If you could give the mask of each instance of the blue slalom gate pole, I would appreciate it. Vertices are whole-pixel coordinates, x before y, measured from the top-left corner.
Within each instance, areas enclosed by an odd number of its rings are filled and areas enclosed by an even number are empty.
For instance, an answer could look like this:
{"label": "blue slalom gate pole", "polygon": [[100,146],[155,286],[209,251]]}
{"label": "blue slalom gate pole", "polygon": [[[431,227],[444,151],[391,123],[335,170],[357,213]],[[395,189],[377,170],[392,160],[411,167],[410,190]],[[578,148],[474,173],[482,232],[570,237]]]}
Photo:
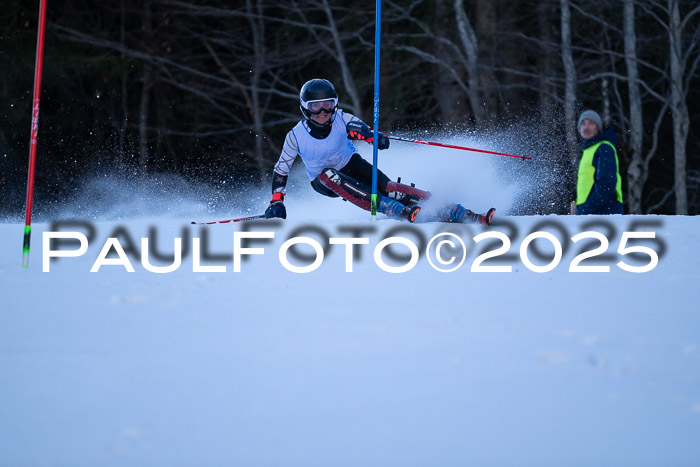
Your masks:
{"label": "blue slalom gate pole", "polygon": [[375,37],[375,63],[374,86],[374,118],[373,127],[374,131],[373,140],[373,158],[372,179],[371,212],[372,220],[376,220],[377,208],[377,171],[378,159],[379,119],[379,104],[380,48],[381,22],[381,0],[376,0],[376,14]]}

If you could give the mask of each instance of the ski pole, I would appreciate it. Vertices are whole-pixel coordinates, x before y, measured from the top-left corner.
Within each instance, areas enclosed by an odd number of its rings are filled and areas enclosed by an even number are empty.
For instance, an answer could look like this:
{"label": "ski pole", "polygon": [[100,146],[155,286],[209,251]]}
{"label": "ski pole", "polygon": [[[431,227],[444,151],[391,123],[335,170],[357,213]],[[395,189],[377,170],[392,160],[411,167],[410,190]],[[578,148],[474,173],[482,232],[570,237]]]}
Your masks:
{"label": "ski pole", "polygon": [[257,215],[245,217],[231,219],[215,221],[207,222],[198,222],[192,221],[191,224],[200,225],[208,225],[220,223],[224,224],[227,223],[231,223],[258,219],[262,219],[266,218],[264,213],[260,215]]}
{"label": "ski pole", "polygon": [[527,156],[522,156],[496,152],[465,147],[435,142],[417,140],[395,136],[387,135],[388,140],[389,139],[413,143],[429,145],[455,149],[464,150],[483,153],[518,158],[524,160],[532,160],[532,158]]}

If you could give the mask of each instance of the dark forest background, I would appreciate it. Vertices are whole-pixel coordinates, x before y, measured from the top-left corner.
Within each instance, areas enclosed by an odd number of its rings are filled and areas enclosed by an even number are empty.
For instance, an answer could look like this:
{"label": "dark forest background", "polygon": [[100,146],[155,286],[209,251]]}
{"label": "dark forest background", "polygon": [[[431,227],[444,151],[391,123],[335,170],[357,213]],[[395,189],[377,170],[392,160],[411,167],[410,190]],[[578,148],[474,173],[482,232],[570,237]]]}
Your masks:
{"label": "dark forest background", "polygon": [[[155,174],[174,174],[187,181],[235,186],[266,186],[286,133],[299,120],[298,93],[302,83],[317,76],[331,79],[341,95],[341,107],[372,123],[375,3],[328,0],[198,0],[50,0],[48,7],[39,132],[37,198],[46,201],[65,199],[79,191],[84,178],[102,174],[133,180],[151,180]],[[508,148],[533,157],[553,175],[548,195],[532,201],[521,213],[565,213],[573,196],[575,169],[581,147],[574,127],[580,110],[593,107],[618,132],[627,213],[699,214],[700,208],[700,5],[696,0],[542,0],[386,0],[382,1],[381,127],[393,131],[464,131],[477,136],[526,130],[525,147]],[[3,213],[16,214],[24,209],[39,1],[2,0],[0,15],[0,193]]]}

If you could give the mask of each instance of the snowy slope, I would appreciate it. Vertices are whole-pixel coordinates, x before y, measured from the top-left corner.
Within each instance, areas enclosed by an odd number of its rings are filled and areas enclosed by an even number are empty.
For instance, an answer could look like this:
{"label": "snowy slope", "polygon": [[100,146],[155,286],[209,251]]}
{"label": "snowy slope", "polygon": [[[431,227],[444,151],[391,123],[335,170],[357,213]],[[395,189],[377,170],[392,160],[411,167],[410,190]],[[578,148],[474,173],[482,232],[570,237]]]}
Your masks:
{"label": "snowy slope", "polygon": [[[372,223],[359,219],[325,221],[314,208],[297,205],[297,212],[309,214],[311,220],[248,224],[250,230],[274,233],[273,241],[255,243],[266,251],[242,262],[241,272],[234,272],[231,259],[217,258],[206,264],[226,266],[226,272],[192,272],[191,249],[176,272],[165,274],[148,273],[134,256],[134,274],[119,266],[104,266],[96,273],[89,272],[108,236],[120,227],[136,244],[155,225],[159,252],[172,254],[174,237],[209,235],[209,254],[233,255],[233,234],[244,225],[190,226],[187,219],[150,219],[94,223],[96,232],[86,255],[53,261],[49,272],[42,272],[41,236],[48,224],[35,225],[30,269],[20,269],[21,224],[0,224],[0,267],[4,305],[0,314],[0,456],[1,465],[697,465],[700,460],[700,399],[699,218],[653,216],[573,217],[507,217],[488,229],[434,224],[418,226],[385,219]],[[437,272],[423,256],[409,272],[394,274],[381,270],[371,255],[380,240],[392,234],[414,241],[452,230],[466,242],[468,253],[464,266],[452,273]],[[535,231],[548,231],[562,240],[593,228],[611,239],[606,258],[581,264],[611,266],[608,273],[569,273],[572,257],[584,249],[569,242],[560,265],[548,273],[527,270],[518,254],[523,237]],[[374,229],[348,273],[343,246],[332,247],[318,270],[304,275],[290,272],[278,260],[280,245],[289,237],[305,235],[322,240],[319,228],[334,236],[350,237],[347,228]],[[635,261],[616,254],[622,231],[655,231],[657,242],[645,243],[660,255],[657,267],[639,275],[621,270],[615,263],[645,264],[644,254]],[[483,265],[512,266],[512,272],[474,273],[469,269],[485,245],[471,239],[483,231],[502,231],[513,242],[506,260],[487,260]],[[535,241],[545,255],[554,255],[546,240]],[[631,222],[646,222],[646,227],[630,229]],[[405,255],[409,248],[398,246],[395,253]],[[289,256],[297,266],[311,264]]]}
{"label": "snowy slope", "polygon": [[[224,466],[465,466],[687,466],[700,464],[700,268],[700,218],[694,217],[636,216],[585,217],[557,216],[507,216],[524,196],[548,191],[555,180],[515,159],[512,165],[448,150],[427,150],[392,144],[379,161],[386,173],[432,190],[437,201],[458,201],[479,212],[495,205],[498,221],[492,227],[405,223],[381,218],[373,223],[355,206],[313,194],[299,166],[290,177],[287,221],[193,226],[188,222],[255,214],[268,203],[268,188],[246,192],[242,203],[219,196],[214,204],[185,187],[181,193],[166,192],[175,182],[170,178],[143,190],[106,179],[85,187],[83,198],[64,202],[59,219],[80,219],[80,224],[51,226],[52,215],[37,213],[29,269],[21,269],[22,222],[12,219],[0,224],[0,465],[17,466]],[[303,274],[288,271],[277,256],[285,240],[301,235],[326,243],[330,237],[367,239],[348,272],[344,245],[331,246],[317,270]],[[535,232],[549,232],[562,247],[562,261],[549,272],[534,273],[519,255],[524,238]],[[42,233],[54,230],[83,232],[91,240],[85,255],[51,261],[50,272],[43,272]],[[394,236],[417,244],[421,259],[405,273],[385,272],[372,253],[385,238]],[[463,265],[450,273],[436,271],[424,255],[429,239],[446,232],[457,235],[434,240],[461,239],[467,248]],[[172,256],[175,238],[182,238],[183,258],[177,271],[162,274],[146,271],[139,258],[140,238],[147,238],[161,255]],[[572,236],[594,230],[608,242],[604,254],[581,262],[582,266],[609,267],[609,272],[568,272],[575,255],[601,245],[598,240],[571,241]],[[265,249],[263,255],[249,255],[234,273],[234,236],[246,230],[275,235],[243,246]],[[115,265],[104,265],[90,273],[104,244],[117,236],[134,273]],[[549,263],[555,252],[550,240],[539,238],[526,249],[533,268]],[[501,247],[504,236],[511,243],[506,254],[484,261],[481,266],[510,268],[510,272],[471,272],[479,254]],[[619,254],[623,232],[654,232],[656,238],[631,241],[630,245],[645,246],[650,254]],[[408,246],[394,245],[380,257],[392,268],[408,264]],[[225,267],[226,272],[194,272],[193,238],[200,239],[202,265]],[[461,251],[442,244],[443,265],[432,256],[433,264],[448,269],[459,263]],[[631,273],[616,266],[620,260],[639,268],[650,262],[656,254],[659,263],[648,273]],[[294,266],[309,266],[314,259],[309,245],[290,250],[312,258],[287,257]],[[457,139],[446,142],[516,153],[508,144],[479,146],[477,141]],[[500,232],[501,239],[473,240],[483,232]],[[78,247],[76,242],[61,245],[65,251]],[[159,267],[170,263],[150,258]]]}

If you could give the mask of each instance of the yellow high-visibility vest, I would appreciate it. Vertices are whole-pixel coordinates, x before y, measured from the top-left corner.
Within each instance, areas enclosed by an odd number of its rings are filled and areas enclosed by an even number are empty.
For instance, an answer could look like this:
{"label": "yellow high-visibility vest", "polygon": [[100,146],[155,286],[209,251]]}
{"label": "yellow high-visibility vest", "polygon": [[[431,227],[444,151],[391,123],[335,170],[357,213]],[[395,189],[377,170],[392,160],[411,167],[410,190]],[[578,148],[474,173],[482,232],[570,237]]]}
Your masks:
{"label": "yellow high-visibility vest", "polygon": [[617,183],[615,189],[617,201],[623,203],[622,186],[621,177],[619,171],[619,162],[616,149],[614,145],[608,141],[602,141],[585,149],[580,162],[578,171],[577,194],[576,204],[580,205],[586,202],[595,182],[595,168],[593,165],[593,160],[596,150],[603,144],[607,144],[611,146],[615,155]]}

